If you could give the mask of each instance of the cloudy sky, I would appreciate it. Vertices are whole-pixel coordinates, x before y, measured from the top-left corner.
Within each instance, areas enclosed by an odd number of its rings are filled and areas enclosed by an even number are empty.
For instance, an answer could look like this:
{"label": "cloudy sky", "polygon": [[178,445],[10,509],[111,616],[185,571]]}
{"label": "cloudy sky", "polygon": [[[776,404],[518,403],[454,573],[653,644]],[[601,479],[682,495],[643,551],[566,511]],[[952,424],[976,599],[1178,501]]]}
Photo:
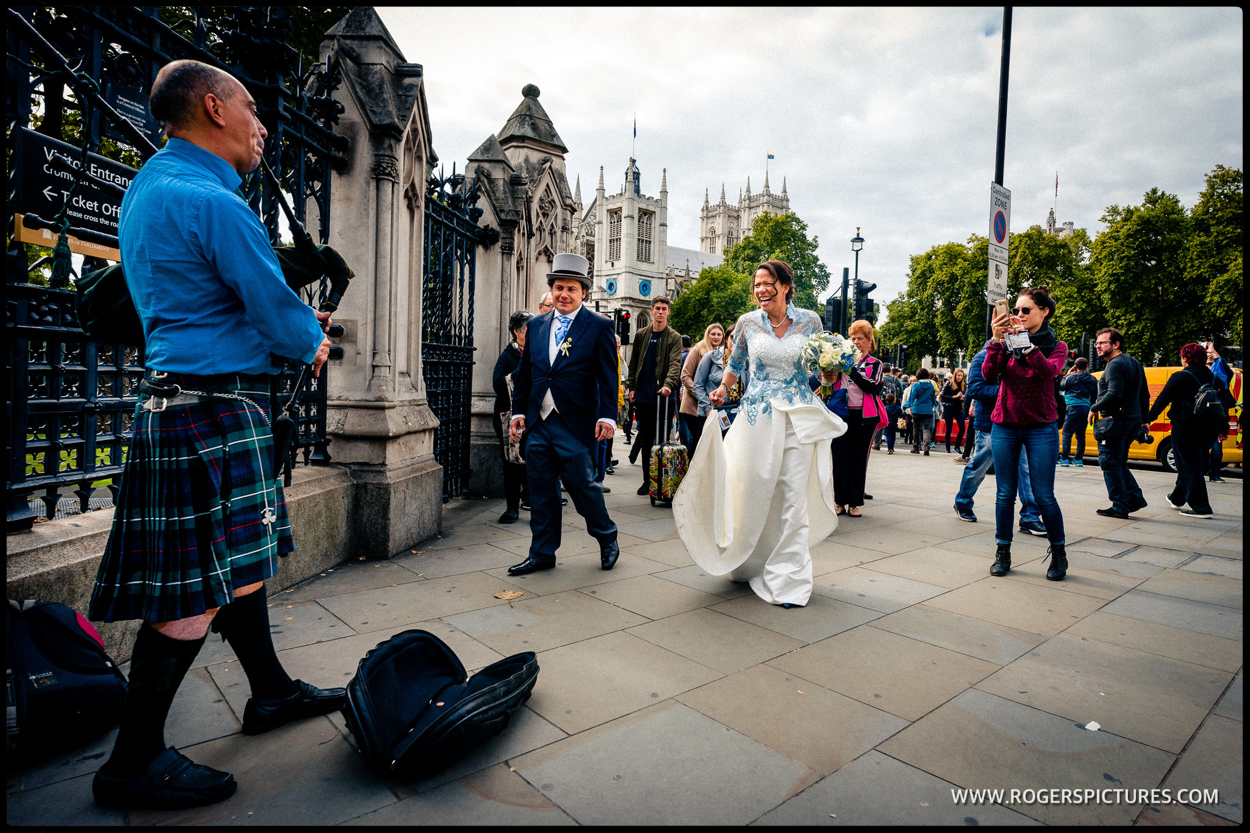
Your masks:
{"label": "cloudy sky", "polygon": [[[631,147],[632,118],[637,114],[636,151],[644,194],[658,195],[661,168],[668,169],[670,244],[698,249],[699,214],[706,188],[716,202],[723,182],[732,202],[750,175],[753,191],[762,187],[767,153],[774,191],[786,176],[792,207],[820,240],[819,255],[838,283],[843,266],[855,267],[848,240],[861,228],[860,277],[880,285],[873,298],[885,303],[906,287],[909,257],[938,244],[987,233],[994,166],[1003,9],[550,9],[378,8],[380,15],[409,61],[423,64],[435,149],[449,168],[502,128],[528,82],[540,86],[542,103],[566,145],[569,180],[580,176],[584,203],[590,203],[602,164],[609,194],[620,190]],[[1097,233],[1105,206],[1139,202],[1148,188],[1161,187],[1191,207],[1215,164],[1243,168],[1243,15],[1238,9],[1015,9],[1013,20],[1004,186],[1012,191],[1012,229],[1044,224],[1059,180],[1058,218]]]}

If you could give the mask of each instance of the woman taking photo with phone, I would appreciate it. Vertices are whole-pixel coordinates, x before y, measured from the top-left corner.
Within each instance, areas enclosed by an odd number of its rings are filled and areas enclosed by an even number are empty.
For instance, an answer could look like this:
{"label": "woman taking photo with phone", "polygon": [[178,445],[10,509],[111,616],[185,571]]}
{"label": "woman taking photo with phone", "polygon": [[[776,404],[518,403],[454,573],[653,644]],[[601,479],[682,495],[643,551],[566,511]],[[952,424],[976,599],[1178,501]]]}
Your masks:
{"label": "woman taking photo with phone", "polygon": [[1009,315],[998,309],[992,321],[992,335],[982,367],[983,378],[988,382],[1000,382],[999,394],[991,416],[993,426],[991,441],[997,484],[996,507],[996,560],[989,573],[994,576],[1004,576],[1011,568],[1011,547],[1020,453],[1025,450],[1033,495],[1050,541],[1048,580],[1059,581],[1066,577],[1067,565],[1063,520],[1054,492],[1054,479],[1058,455],[1057,409],[1055,383],[1067,359],[1067,345],[1057,339],[1049,325],[1056,306],[1046,286],[1023,289]]}

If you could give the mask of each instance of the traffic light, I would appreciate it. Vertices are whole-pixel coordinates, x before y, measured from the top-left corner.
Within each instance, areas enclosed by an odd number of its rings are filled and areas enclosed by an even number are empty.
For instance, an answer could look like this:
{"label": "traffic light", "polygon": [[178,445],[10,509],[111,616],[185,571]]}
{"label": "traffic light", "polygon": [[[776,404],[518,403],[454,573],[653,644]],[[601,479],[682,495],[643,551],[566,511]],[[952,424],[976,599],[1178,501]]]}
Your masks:
{"label": "traffic light", "polygon": [[869,296],[870,292],[876,288],[876,284],[857,279],[854,303],[854,320],[866,320],[874,324],[876,317],[875,305]]}
{"label": "traffic light", "polygon": [[630,340],[631,330],[630,326],[631,320],[631,313],[627,310],[619,309],[614,311],[616,329],[616,333],[620,338],[622,345],[630,345]]}
{"label": "traffic light", "polygon": [[825,301],[824,329],[830,332],[840,332],[843,327],[842,303],[840,298],[830,297]]}

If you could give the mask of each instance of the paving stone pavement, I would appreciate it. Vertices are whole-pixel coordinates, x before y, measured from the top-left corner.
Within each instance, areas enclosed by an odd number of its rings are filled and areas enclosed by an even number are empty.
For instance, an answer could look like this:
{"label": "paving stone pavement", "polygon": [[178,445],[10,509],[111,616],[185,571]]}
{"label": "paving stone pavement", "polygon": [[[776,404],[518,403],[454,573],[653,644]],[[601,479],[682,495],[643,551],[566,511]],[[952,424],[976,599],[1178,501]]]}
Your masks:
{"label": "paving stone pavement", "polygon": [[[692,564],[676,532],[671,511],[634,494],[642,475],[618,437],[619,466],[606,501],[620,528],[621,558],[612,572],[600,569],[597,546],[569,505],[556,570],[515,579],[505,573],[529,546],[528,512],[514,525],[497,524],[503,501],[453,501],[444,508],[443,534],[388,562],[352,561],[270,599],[274,643],[291,674],[322,686],[345,685],[365,651],[397,632],[418,627],[440,635],[473,671],[516,651],[535,650],[542,670],[532,697],[505,732],[437,775],[413,782],[379,780],[366,767],[340,714],[308,720],[253,738],[239,732],[248,684],[229,646],[211,637],[177,695],[166,737],[194,760],[236,773],[240,789],[228,802],[179,813],[103,811],[90,800],[91,777],[107,755],[116,732],[20,766],[7,761],[7,822],[18,826],[212,823],[328,824],[1235,824],[1243,821],[1243,481],[1210,484],[1214,520],[1183,519],[1163,502],[1175,478],[1156,466],[1134,471],[1151,505],[1125,522],[1095,515],[1107,502],[1098,468],[1058,468],[1055,485],[1067,530],[1070,572],[1064,583],[1045,581],[1046,540],[1016,533],[1011,574],[992,578],[994,478],[979,489],[976,524],[960,522],[951,508],[961,471],[947,456],[871,455],[865,518],[846,519],[826,541],[812,542],[816,592],[807,608],[783,610]],[[1005,790],[980,804],[954,797],[961,790]],[[1048,790],[1098,790],[1095,797],[1052,801]],[[494,597],[501,589],[524,592],[512,603]]]}

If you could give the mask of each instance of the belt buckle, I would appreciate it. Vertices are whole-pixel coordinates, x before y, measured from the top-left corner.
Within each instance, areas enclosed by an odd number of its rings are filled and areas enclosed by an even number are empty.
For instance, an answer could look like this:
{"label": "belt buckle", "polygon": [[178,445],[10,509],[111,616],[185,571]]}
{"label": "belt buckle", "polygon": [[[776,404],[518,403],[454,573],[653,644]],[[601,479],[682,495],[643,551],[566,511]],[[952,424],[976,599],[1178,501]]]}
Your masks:
{"label": "belt buckle", "polygon": [[[157,396],[151,396],[143,405],[144,409],[153,413],[161,413],[166,409],[168,402],[167,397]],[[159,399],[159,405],[156,404]]]}

